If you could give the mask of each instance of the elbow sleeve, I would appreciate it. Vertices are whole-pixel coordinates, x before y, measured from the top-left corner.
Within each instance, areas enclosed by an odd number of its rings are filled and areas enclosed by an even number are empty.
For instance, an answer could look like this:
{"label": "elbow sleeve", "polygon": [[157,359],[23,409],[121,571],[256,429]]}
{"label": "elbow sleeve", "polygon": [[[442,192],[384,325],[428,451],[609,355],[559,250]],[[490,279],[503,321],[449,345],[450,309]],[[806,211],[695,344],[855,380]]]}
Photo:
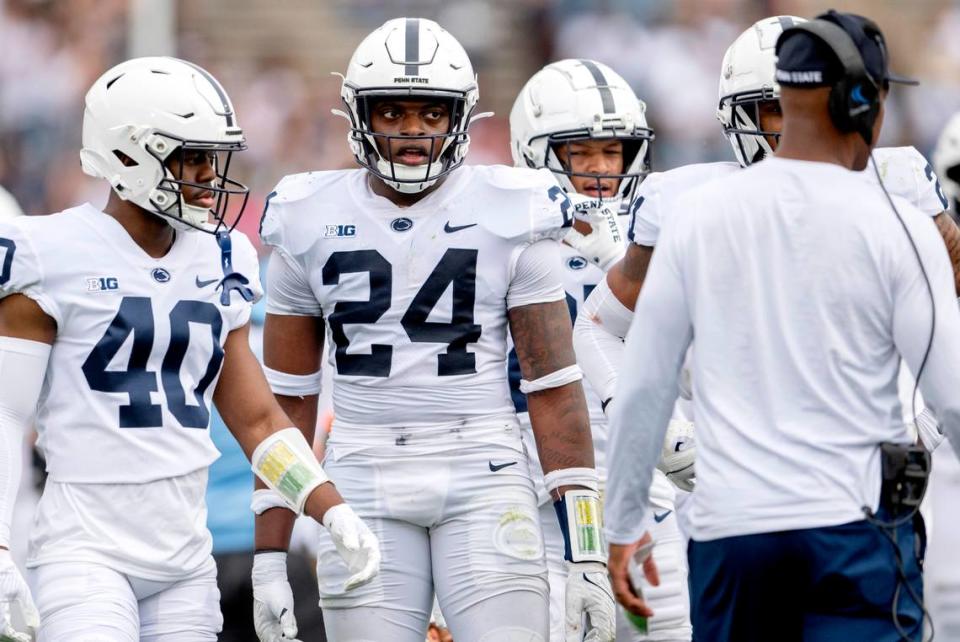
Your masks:
{"label": "elbow sleeve", "polygon": [[585,376],[601,399],[605,401],[613,396],[617,381],[617,372],[624,347],[623,340],[630,326],[634,313],[618,300],[604,278],[597,286],[583,304],[577,318],[574,328],[574,346],[578,362]]}

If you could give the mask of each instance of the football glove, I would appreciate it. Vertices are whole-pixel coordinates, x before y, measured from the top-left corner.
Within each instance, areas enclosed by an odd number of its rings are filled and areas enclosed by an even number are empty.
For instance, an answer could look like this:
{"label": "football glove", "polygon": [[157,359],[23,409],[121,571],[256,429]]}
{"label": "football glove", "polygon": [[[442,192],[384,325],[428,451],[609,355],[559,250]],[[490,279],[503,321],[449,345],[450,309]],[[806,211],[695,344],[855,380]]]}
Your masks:
{"label": "football glove", "polygon": [[255,630],[260,642],[269,642],[296,641],[297,625],[294,614],[294,600],[292,590],[288,581],[286,564],[287,554],[282,552],[266,552],[255,554],[252,575],[254,603],[254,622]]}
{"label": "football glove", "polygon": [[[39,615],[35,606],[28,586],[12,560],[9,550],[0,548],[0,642],[31,642],[34,638],[35,631],[39,626]],[[21,617],[28,630],[24,631],[18,631],[13,628],[11,621],[11,607],[15,602],[18,606]]]}
{"label": "football glove", "polygon": [[[615,602],[609,580],[606,565],[598,562],[567,562],[567,577],[565,591],[565,642],[613,642],[616,634]],[[583,624],[586,615],[586,625]]]}
{"label": "football glove", "polygon": [[370,581],[378,574],[381,556],[378,539],[351,507],[344,503],[328,509],[322,519],[323,524],[329,531],[336,549],[353,575],[344,583],[344,591],[349,591]]}
{"label": "football glove", "polygon": [[616,213],[599,199],[594,199],[575,194],[568,195],[574,204],[574,217],[589,224],[593,231],[585,236],[572,227],[567,232],[563,240],[605,271],[624,256],[626,249],[624,239],[619,226]]}
{"label": "football glove", "polygon": [[661,457],[656,467],[663,472],[672,483],[682,490],[692,492],[695,485],[695,476],[694,463],[696,454],[693,423],[685,420],[671,420],[664,440]]}

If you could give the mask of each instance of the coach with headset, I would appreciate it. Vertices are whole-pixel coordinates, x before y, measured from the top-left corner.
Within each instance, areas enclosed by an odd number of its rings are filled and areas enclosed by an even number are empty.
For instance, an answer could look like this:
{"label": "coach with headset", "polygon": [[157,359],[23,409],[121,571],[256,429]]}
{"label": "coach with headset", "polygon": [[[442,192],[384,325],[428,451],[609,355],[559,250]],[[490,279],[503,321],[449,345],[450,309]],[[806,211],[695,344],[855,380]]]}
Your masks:
{"label": "coach with headset", "polygon": [[[864,17],[832,11],[784,31],[777,44],[783,127],[775,157],[687,193],[664,227],[638,302],[627,344],[609,444],[606,525],[614,592],[627,609],[639,615],[650,612],[628,583],[627,561],[638,548],[649,484],[677,394],[678,377],[687,347],[695,339],[692,362],[693,399],[697,438],[696,487],[689,510],[691,611],[697,641],[869,641],[921,640],[923,628],[921,539],[915,532],[915,516],[929,464],[926,453],[913,445],[897,397],[897,371],[902,356],[955,448],[960,441],[960,315],[954,293],[951,266],[935,225],[921,211],[866,180],[863,174],[881,127],[889,82],[904,81],[889,73],[884,39],[878,27]],[[655,559],[643,567],[653,582]]]}

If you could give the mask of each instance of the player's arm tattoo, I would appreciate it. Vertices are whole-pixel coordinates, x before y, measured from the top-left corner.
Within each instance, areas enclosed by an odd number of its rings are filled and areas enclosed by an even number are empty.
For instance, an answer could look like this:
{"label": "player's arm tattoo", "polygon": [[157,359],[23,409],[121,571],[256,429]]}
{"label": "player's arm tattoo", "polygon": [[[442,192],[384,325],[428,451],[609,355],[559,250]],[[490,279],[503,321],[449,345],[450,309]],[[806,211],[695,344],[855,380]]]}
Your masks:
{"label": "player's arm tattoo", "polygon": [[[594,468],[593,445],[586,402],[580,381],[527,395],[528,410],[544,472],[573,467]],[[576,361],[572,343],[572,327],[567,306],[564,301],[519,306],[509,311],[509,322],[523,378],[531,381],[573,365]]]}
{"label": "player's arm tattoo", "polygon": [[654,248],[630,243],[624,257],[608,271],[606,278],[609,287],[619,301],[627,308],[633,309],[646,275]]}
{"label": "player's arm tattoo", "polygon": [[951,261],[954,270],[955,288],[957,295],[960,296],[960,229],[951,217],[947,213],[942,213],[934,217],[934,221],[943,239]]}

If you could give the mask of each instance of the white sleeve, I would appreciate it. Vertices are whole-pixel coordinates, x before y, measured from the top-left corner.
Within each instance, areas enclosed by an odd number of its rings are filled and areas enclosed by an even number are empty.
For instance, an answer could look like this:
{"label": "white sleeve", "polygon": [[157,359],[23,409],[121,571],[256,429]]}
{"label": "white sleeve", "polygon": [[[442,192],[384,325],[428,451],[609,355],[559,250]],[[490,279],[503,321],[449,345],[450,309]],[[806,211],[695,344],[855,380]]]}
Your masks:
{"label": "white sleeve", "polygon": [[565,293],[556,271],[556,266],[560,264],[559,249],[555,241],[547,239],[522,247],[515,261],[506,299],[508,309],[533,304],[565,300]]}
{"label": "white sleeve", "polygon": [[641,184],[636,197],[631,206],[631,213],[627,236],[629,241],[635,244],[648,247],[655,247],[659,236],[662,224],[661,203],[661,190],[662,176],[658,174],[651,174]]}
{"label": "white sleeve", "polygon": [[306,277],[298,266],[281,251],[276,250],[270,255],[266,281],[266,290],[267,294],[266,311],[271,314],[293,316],[322,316],[322,309],[307,281]]}
{"label": "white sleeve", "polygon": [[931,216],[936,216],[948,209],[949,203],[943,191],[939,180],[931,164],[915,148],[910,148],[918,160],[922,165],[923,173],[917,175],[918,187],[917,198],[914,204],[923,212]]}
{"label": "white sleeve", "polygon": [[12,515],[20,481],[22,462],[21,451],[29,420],[35,411],[42,387],[52,346],[44,343],[0,336],[0,546],[9,546]]}
{"label": "white sleeve", "polygon": [[604,278],[594,289],[581,307],[574,326],[573,338],[576,355],[584,375],[603,402],[612,398],[616,387],[618,371],[624,349],[623,341],[629,329],[634,313],[617,299]]}
{"label": "white sleeve", "polygon": [[692,324],[681,271],[680,252],[677,247],[676,225],[668,225],[653,256],[648,274],[638,299],[632,324],[624,347],[623,364],[627,370],[619,379],[615,395],[617,401],[612,412],[607,449],[608,480],[605,501],[604,523],[608,542],[623,544],[636,542],[644,531],[643,515],[647,504],[653,472],[661,453],[664,439],[678,393],[678,381],[687,348],[692,340]]}
{"label": "white sleeve", "polygon": [[919,384],[925,403],[940,421],[941,427],[956,451],[960,454],[960,398],[955,394],[960,387],[960,372],[955,365],[960,362],[960,311],[955,294],[952,267],[941,239],[934,225],[926,222],[925,226],[911,225],[911,232],[923,261],[933,296],[934,307],[931,311],[930,292],[913,251],[901,252],[893,278],[893,336],[895,345],[912,373],[916,375],[931,340],[931,313],[935,312],[932,341]]}

